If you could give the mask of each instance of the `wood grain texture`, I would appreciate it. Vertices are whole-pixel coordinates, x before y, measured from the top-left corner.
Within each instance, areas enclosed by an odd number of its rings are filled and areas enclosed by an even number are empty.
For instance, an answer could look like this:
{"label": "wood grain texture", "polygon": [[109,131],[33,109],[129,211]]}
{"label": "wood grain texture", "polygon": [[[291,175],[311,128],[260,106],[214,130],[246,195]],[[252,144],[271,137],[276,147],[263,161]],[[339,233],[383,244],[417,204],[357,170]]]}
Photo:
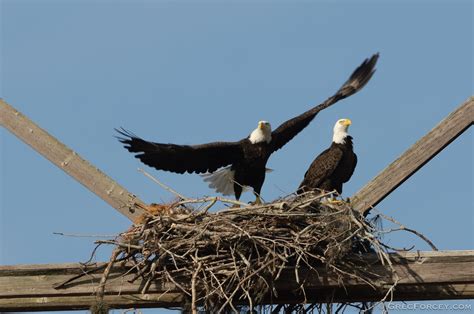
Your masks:
{"label": "wood grain texture", "polygon": [[371,208],[375,206],[405,181],[434,157],[473,124],[474,112],[474,97],[472,96],[443,120],[427,134],[418,141],[368,183],[351,198],[352,203],[354,208],[367,215]]}
{"label": "wood grain texture", "polygon": [[0,98],[0,124],[24,142],[83,185],[121,213],[134,222],[143,212],[142,208],[143,202],[138,198],[97,168],[81,157],[75,152],[59,141],[4,101]]}
{"label": "wood grain texture", "polygon": [[[101,273],[85,276],[62,289],[53,289],[54,284],[62,282],[83,271],[79,264],[50,264],[46,265],[30,265],[0,266],[0,311],[33,311],[87,309],[95,300],[94,292],[100,280]],[[400,281],[394,293],[394,300],[422,300],[465,299],[474,298],[474,251],[438,251],[391,254],[391,258]],[[373,288],[357,279],[345,279],[343,288],[336,278],[331,277],[323,267],[318,268],[317,273],[307,270],[301,272],[300,278],[305,278],[308,302],[341,302],[374,301],[381,299],[395,279],[387,270],[386,266],[380,265],[374,255],[369,254],[362,259],[371,263],[373,272],[381,277],[373,283],[378,289]],[[179,307],[184,297],[174,284],[157,280],[145,295],[138,292],[142,284],[139,280],[132,284],[127,282],[133,275],[121,276],[130,266],[113,267],[105,291],[105,300],[112,308],[149,307]],[[265,300],[266,303],[297,303],[303,300],[295,279],[294,270],[290,269],[283,272],[280,279],[274,283],[279,295],[279,299]]]}

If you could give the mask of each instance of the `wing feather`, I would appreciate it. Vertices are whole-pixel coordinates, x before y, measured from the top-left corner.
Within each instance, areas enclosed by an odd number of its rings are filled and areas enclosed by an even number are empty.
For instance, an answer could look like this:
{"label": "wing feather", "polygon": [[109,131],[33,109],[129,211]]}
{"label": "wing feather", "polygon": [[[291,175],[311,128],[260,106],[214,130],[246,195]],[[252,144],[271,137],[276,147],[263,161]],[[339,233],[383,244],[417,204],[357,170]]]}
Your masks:
{"label": "wing feather", "polygon": [[347,171],[342,179],[342,182],[345,183],[349,181],[353,174],[357,164],[357,155],[354,153],[352,153],[352,158],[351,158],[348,160],[349,164],[347,167]]}
{"label": "wing feather", "polygon": [[231,164],[242,157],[242,152],[240,142],[216,142],[199,145],[180,145],[151,142],[144,140],[130,132],[124,129],[115,129],[121,136],[117,137],[127,150],[132,153],[136,153],[135,157],[139,159],[145,164],[156,169],[180,173],[199,173],[212,172],[220,168]]}
{"label": "wing feather", "polygon": [[373,55],[370,59],[365,59],[363,63],[357,68],[353,72],[350,77],[335,94],[319,105],[292,119],[285,122],[272,132],[272,139],[271,143],[273,152],[281,148],[292,139],[308,125],[320,111],[332,105],[340,100],[353,95],[364,87],[373,75],[375,71],[375,66],[379,56],[379,53]]}

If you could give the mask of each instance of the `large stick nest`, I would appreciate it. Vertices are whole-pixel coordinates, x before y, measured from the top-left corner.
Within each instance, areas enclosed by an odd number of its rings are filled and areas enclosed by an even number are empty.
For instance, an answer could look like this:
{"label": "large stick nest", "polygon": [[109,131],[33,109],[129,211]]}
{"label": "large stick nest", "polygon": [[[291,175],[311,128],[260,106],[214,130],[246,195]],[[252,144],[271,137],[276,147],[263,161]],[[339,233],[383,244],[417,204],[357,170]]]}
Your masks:
{"label": "large stick nest", "polygon": [[292,196],[264,205],[251,205],[238,208],[227,208],[213,213],[208,212],[218,199],[183,200],[167,205],[153,205],[141,223],[134,226],[114,241],[117,246],[111,262],[120,257],[133,263],[136,270],[135,280],[144,280],[142,294],[146,292],[153,280],[169,281],[178,287],[189,299],[190,306],[194,311],[198,305],[213,312],[236,311],[239,304],[245,304],[252,308],[271,296],[277,298],[273,285],[285,269],[294,269],[301,296],[305,296],[304,284],[305,278],[299,271],[323,266],[343,283],[345,278],[354,277],[369,283],[371,274],[364,265],[354,264],[348,257],[371,251],[376,252],[383,263],[388,261],[388,257],[375,234],[375,228],[345,202],[328,205],[320,204],[321,195],[307,193],[301,196]]}

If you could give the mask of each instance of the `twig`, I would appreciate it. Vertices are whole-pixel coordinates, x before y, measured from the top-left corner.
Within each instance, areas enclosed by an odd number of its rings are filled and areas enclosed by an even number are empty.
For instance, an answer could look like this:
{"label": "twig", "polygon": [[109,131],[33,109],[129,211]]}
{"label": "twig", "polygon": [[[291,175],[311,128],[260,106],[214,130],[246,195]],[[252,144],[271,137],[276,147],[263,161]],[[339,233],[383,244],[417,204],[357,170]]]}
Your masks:
{"label": "twig", "polygon": [[217,198],[213,198],[215,199],[211,200],[209,204],[202,210],[197,214],[203,215],[206,214],[211,207],[217,202]]}
{"label": "twig", "polygon": [[97,292],[97,296],[99,300],[103,300],[104,295],[105,291],[105,287],[106,281],[111,270],[112,266],[116,261],[116,259],[121,252],[120,248],[116,248],[112,253],[112,255],[108,264],[107,265],[101,278]]}
{"label": "twig", "polygon": [[[434,245],[432,241],[427,238],[427,237],[415,230],[410,228],[408,228],[403,225],[402,224],[391,217],[385,215],[379,212],[378,214],[385,219],[390,221],[396,224],[400,227],[400,230],[404,230],[414,234],[416,235],[426,242],[434,251],[438,251],[438,248]],[[397,231],[399,230],[395,230],[393,231]]]}
{"label": "twig", "polygon": [[[207,197],[195,199],[187,199],[180,201],[175,204],[179,205],[197,203],[203,203],[215,200],[223,203],[227,203],[242,206],[247,206],[250,204],[245,203],[235,200],[221,197],[217,196],[212,196],[214,197]],[[230,210],[234,209],[238,210],[240,208],[230,208],[232,209],[227,209]]]}
{"label": "twig", "polygon": [[101,238],[99,237],[106,238],[112,238],[116,236],[116,235],[96,235],[76,234],[71,234],[60,232],[53,232],[54,235],[58,235],[68,237],[76,237],[93,238]]}
{"label": "twig", "polygon": [[63,288],[68,284],[84,276],[95,272],[105,268],[107,267],[107,264],[104,264],[97,266],[92,269],[85,271],[82,273],[74,276],[60,283],[55,284],[53,287],[55,289],[59,289]]}
{"label": "twig", "polygon": [[192,292],[192,312],[193,314],[197,314],[197,309],[196,300],[197,296],[196,289],[196,282],[197,276],[202,267],[202,263],[198,263],[197,267],[192,276],[191,282]]}
{"label": "twig", "polygon": [[162,187],[164,189],[170,192],[180,198],[185,200],[188,199],[188,198],[179,193],[173,189],[164,184],[158,180],[150,174],[140,168],[138,168],[139,173],[140,172]]}
{"label": "twig", "polygon": [[123,248],[130,249],[135,249],[139,250],[143,249],[143,247],[138,245],[135,245],[127,243],[123,243],[112,240],[98,240],[93,243],[100,244],[112,244]]}
{"label": "twig", "polygon": [[80,263],[81,265],[85,266],[91,264],[91,263],[94,258],[95,254],[97,250],[102,244],[100,243],[96,245],[91,253],[90,257],[89,258],[86,262]]}

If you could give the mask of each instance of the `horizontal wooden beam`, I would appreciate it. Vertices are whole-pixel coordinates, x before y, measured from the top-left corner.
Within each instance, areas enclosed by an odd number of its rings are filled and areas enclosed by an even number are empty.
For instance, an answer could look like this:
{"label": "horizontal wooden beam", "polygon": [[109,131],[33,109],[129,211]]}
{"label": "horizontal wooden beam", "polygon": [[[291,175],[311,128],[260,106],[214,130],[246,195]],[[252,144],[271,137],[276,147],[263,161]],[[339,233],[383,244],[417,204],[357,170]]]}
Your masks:
{"label": "horizontal wooden beam", "polygon": [[[74,310],[87,309],[95,300],[94,292],[102,274],[90,274],[62,289],[54,289],[55,285],[85,271],[79,264],[48,265],[30,265],[0,266],[0,311],[31,311]],[[393,296],[393,300],[430,300],[467,299],[474,298],[474,251],[438,251],[434,252],[417,252],[390,254],[399,281]],[[324,267],[320,267],[317,273],[303,270],[301,278],[306,278],[307,302],[344,302],[377,301],[381,299],[396,279],[387,271],[387,267],[378,263],[374,255],[369,254],[361,258],[372,265],[370,270],[381,277],[374,283],[379,288],[375,289],[357,279],[344,280],[343,287],[337,279],[330,276]],[[122,275],[127,269],[126,265],[112,269],[105,290],[105,300],[112,308],[179,307],[183,299],[182,295],[175,285],[169,282],[155,281],[145,295],[139,293],[142,282],[138,281],[132,284],[127,281],[134,275]],[[284,303],[290,304],[302,302],[302,296],[298,291],[294,271],[289,269],[274,283],[280,298],[271,300],[273,304]]]}
{"label": "horizontal wooden beam", "polygon": [[371,208],[375,206],[428,162],[473,124],[474,114],[474,97],[472,96],[450,114],[428,133],[418,141],[368,183],[351,198],[351,202],[354,208],[365,214],[369,212]]}
{"label": "horizontal wooden beam", "polygon": [[143,207],[144,203],[136,196],[129,192],[123,187],[58,140],[37,125],[21,113],[0,98],[0,124],[16,136],[50,161],[73,178],[79,182],[125,216],[134,222],[143,212]]}

